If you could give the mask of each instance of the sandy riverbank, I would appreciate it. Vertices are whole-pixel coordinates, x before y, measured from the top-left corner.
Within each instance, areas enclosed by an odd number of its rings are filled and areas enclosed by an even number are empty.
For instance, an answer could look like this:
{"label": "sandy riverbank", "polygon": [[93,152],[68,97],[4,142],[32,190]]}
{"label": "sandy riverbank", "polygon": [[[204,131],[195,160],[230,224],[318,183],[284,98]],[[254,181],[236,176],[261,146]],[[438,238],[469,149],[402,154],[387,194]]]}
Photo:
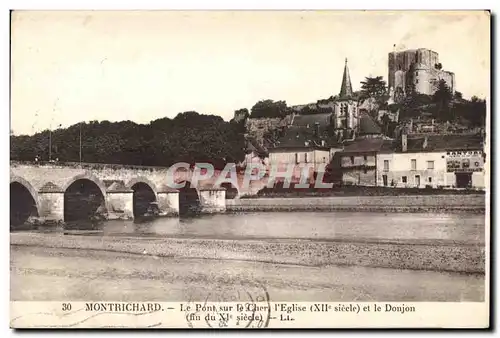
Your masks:
{"label": "sandy riverbank", "polygon": [[50,248],[26,246],[12,246],[10,260],[11,300],[38,301],[186,301],[249,301],[248,294],[255,300],[267,290],[269,299],[273,301],[417,301],[484,301],[484,275],[432,271],[404,270],[350,266],[306,266],[286,264],[277,264],[248,261],[161,257],[95,250]]}
{"label": "sandy riverbank", "polygon": [[372,267],[469,273],[485,273],[485,245],[463,243],[427,241],[364,241],[360,242],[348,241],[276,240],[227,240],[201,239],[145,238],[69,235],[57,233],[46,234],[34,233],[11,233],[11,245],[55,248],[82,249],[136,254],[159,257],[194,258],[221,260],[235,260],[309,266],[322,266],[327,265]]}

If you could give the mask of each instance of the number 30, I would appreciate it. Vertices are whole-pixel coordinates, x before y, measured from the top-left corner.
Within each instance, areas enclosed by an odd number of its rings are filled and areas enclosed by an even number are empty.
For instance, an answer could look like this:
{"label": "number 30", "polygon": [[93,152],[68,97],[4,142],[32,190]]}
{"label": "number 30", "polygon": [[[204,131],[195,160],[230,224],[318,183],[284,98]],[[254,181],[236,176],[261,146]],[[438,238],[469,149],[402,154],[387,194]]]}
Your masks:
{"label": "number 30", "polygon": [[69,303],[63,303],[62,306],[62,311],[70,311],[71,309],[71,304]]}

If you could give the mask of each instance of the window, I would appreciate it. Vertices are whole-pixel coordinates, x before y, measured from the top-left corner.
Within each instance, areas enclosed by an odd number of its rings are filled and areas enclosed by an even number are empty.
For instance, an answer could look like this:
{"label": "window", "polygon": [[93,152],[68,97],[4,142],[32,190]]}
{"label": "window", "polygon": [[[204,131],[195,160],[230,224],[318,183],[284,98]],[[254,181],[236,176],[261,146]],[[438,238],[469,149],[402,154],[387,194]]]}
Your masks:
{"label": "window", "polygon": [[427,161],[427,168],[430,169],[434,169],[434,161]]}
{"label": "window", "polygon": [[407,176],[402,176],[402,183],[407,183]]}
{"label": "window", "polygon": [[[418,71],[416,71],[415,75],[418,76]],[[418,81],[418,80],[417,79],[417,81]]]}
{"label": "window", "polygon": [[431,183],[432,183],[432,177],[428,177],[428,182]]}
{"label": "window", "polygon": [[309,154],[305,153],[304,155],[305,163],[308,163],[308,156],[307,155]]}
{"label": "window", "polygon": [[323,163],[326,163],[326,157],[323,157]]}
{"label": "window", "polygon": [[384,171],[389,171],[389,160],[384,160]]}
{"label": "window", "polygon": [[411,170],[416,170],[416,159],[411,159]]}
{"label": "window", "polygon": [[368,156],[364,155],[364,161],[367,161],[367,157]]}
{"label": "window", "polygon": [[415,83],[418,84],[418,79],[416,79]]}
{"label": "window", "polygon": [[299,155],[297,152],[295,155],[295,161],[297,165],[299,162]]}
{"label": "window", "polygon": [[350,159],[351,159],[351,163],[354,164],[355,160],[354,162],[354,156],[351,156]]}
{"label": "window", "polygon": [[367,175],[367,169],[365,167],[363,171],[365,175],[366,173]]}

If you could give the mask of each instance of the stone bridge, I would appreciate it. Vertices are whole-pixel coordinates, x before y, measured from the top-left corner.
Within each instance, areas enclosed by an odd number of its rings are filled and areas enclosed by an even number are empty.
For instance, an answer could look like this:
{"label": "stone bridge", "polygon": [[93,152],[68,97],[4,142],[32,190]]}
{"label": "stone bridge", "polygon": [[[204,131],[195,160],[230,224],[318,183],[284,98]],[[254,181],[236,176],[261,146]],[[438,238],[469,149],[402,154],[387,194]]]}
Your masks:
{"label": "stone bridge", "polygon": [[[246,191],[239,191],[243,185],[234,186],[230,183],[223,183],[221,188],[214,188],[214,184],[222,171],[216,170],[211,178],[199,181],[195,188],[191,186],[194,171],[181,168],[173,170],[163,167],[153,167],[82,163],[46,164],[11,162],[10,169],[11,210],[11,222],[14,213],[19,218],[18,222],[24,222],[31,219],[41,221],[70,221],[82,213],[88,215],[98,215],[107,219],[130,219],[143,215],[154,201],[158,207],[159,216],[177,216],[194,205],[201,213],[225,212],[225,198],[238,198],[243,194],[253,194],[263,187],[264,183],[252,182]],[[179,183],[186,183],[184,187],[173,189],[168,182]],[[243,173],[237,173],[238,183],[243,181]]]}

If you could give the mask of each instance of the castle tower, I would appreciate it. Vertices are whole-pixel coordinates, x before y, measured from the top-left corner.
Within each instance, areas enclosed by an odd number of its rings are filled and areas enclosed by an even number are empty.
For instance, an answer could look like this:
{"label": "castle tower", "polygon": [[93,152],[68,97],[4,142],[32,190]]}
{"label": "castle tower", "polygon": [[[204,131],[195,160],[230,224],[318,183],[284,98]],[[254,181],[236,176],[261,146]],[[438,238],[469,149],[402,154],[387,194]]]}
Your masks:
{"label": "castle tower", "polygon": [[349,71],[347,64],[347,57],[345,60],[345,65],[344,70],[341,87],[340,94],[340,98],[344,98],[351,97],[353,96],[353,92],[351,82]]}

